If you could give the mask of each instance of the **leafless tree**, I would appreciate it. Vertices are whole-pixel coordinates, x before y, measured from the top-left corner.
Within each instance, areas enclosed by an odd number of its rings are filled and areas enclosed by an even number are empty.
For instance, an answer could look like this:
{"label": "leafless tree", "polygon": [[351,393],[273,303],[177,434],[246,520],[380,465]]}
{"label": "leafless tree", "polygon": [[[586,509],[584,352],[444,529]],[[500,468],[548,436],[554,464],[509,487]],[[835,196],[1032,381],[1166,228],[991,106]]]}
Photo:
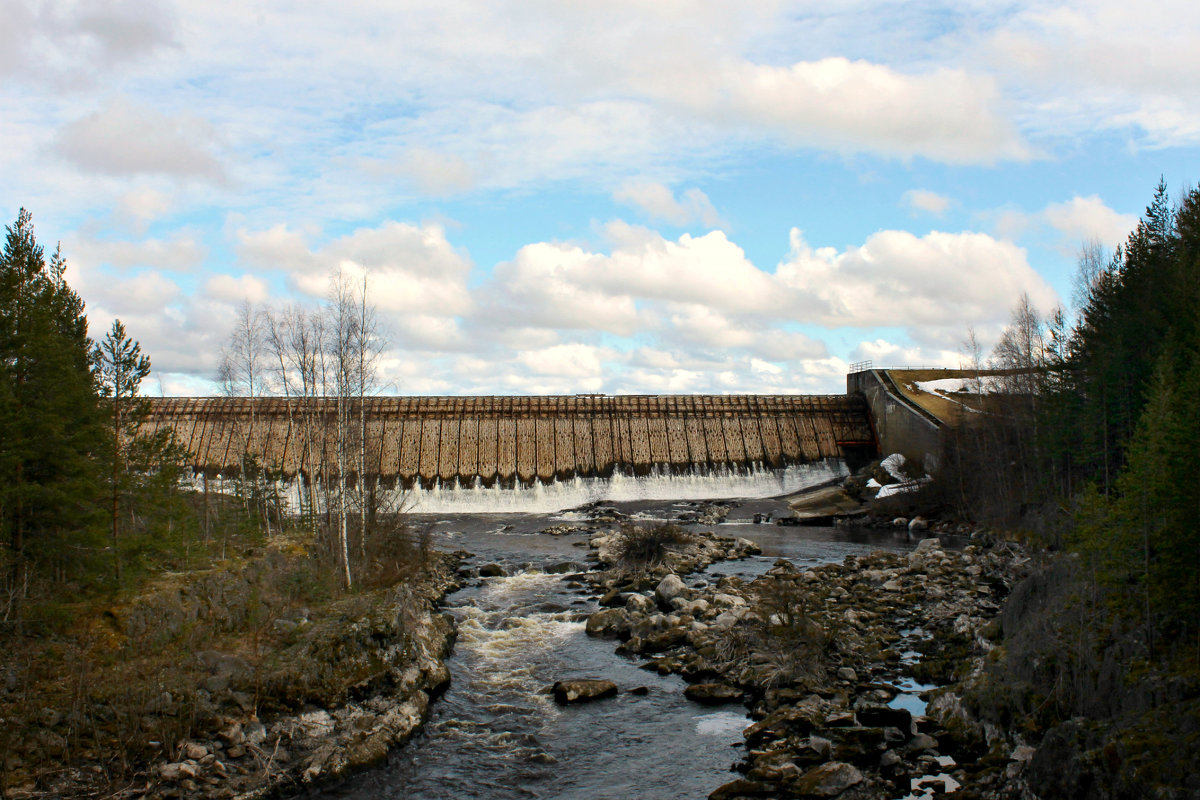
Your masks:
{"label": "leafless tree", "polygon": [[994,368],[1012,371],[1009,375],[1002,376],[1001,383],[1009,393],[1031,395],[1036,393],[1040,381],[1039,372],[1045,366],[1046,344],[1046,325],[1027,294],[1023,293],[1013,310],[1010,323],[1004,330],[992,353],[991,364]]}
{"label": "leafless tree", "polygon": [[384,342],[376,312],[370,301],[367,276],[358,285],[342,268],[331,275],[328,302],[317,310],[295,305],[257,313],[248,302],[240,308],[236,324],[222,355],[221,383],[226,394],[256,397],[267,391],[285,397],[291,441],[297,442],[296,464],[301,510],[307,504],[314,532],[321,528],[321,512],[347,588],[352,586],[349,536],[353,511],[358,510],[359,551],[365,555],[370,519],[374,516],[376,475],[369,474],[366,397],[378,389],[377,369]]}
{"label": "leafless tree", "polygon": [[977,397],[982,394],[982,380],[979,374],[983,367],[982,358],[982,349],[977,338],[974,326],[969,326],[966,335],[960,347],[960,369],[972,371],[975,375],[967,380],[967,386]]}
{"label": "leafless tree", "polygon": [[308,512],[315,530],[317,509],[316,470],[313,460],[312,436],[314,421],[310,407],[315,397],[313,370],[314,355],[309,328],[309,312],[302,307],[293,304],[276,311],[268,310],[265,315],[266,339],[274,374],[273,387],[276,393],[282,393],[286,401],[289,427],[289,439],[298,450],[295,454],[300,512],[303,518],[307,488]]}
{"label": "leafless tree", "polygon": [[[268,356],[263,313],[248,300],[244,300],[238,309],[234,326],[222,351],[219,374],[222,391],[229,396],[245,396],[252,399],[263,394],[266,388],[266,374],[263,363]],[[250,480],[250,490],[244,492],[243,500],[248,513],[252,497],[261,501],[265,498],[258,464],[251,468],[251,440],[256,424],[255,403],[249,405],[249,422],[245,430],[240,430],[240,417],[234,416],[235,433],[240,441],[240,455],[243,486]],[[270,530],[270,514],[265,505],[260,509],[269,534]]]}
{"label": "leafless tree", "polygon": [[1072,302],[1077,312],[1085,307],[1102,276],[1111,264],[1111,257],[1097,238],[1090,238],[1081,245],[1077,258],[1077,269],[1072,286]]}
{"label": "leafless tree", "polygon": [[329,303],[329,324],[326,331],[329,353],[332,360],[336,415],[335,454],[339,488],[338,499],[338,544],[345,586],[350,589],[352,582],[349,555],[348,526],[349,504],[347,477],[349,452],[351,448],[351,399],[357,394],[358,362],[354,347],[357,337],[358,311],[353,289],[344,271],[340,269],[331,276]]}
{"label": "leafless tree", "polygon": [[1005,395],[1008,406],[1009,428],[1015,448],[1015,462],[1022,466],[1018,487],[1007,487],[1013,496],[1028,496],[1027,490],[1031,485],[1032,477],[1028,472],[1029,466],[1036,463],[1038,409],[1047,361],[1047,326],[1027,294],[1023,293],[1012,311],[1010,323],[1004,330],[992,353],[990,366],[1008,371],[996,378]]}
{"label": "leafless tree", "polygon": [[246,300],[238,308],[236,319],[231,333],[222,349],[219,370],[219,377],[223,392],[229,396],[242,396],[255,397],[264,393],[266,376],[263,366],[267,352],[264,334],[264,316],[250,301]]}
{"label": "leafless tree", "polygon": [[359,433],[358,493],[360,522],[360,553],[365,558],[369,516],[375,512],[375,500],[376,476],[369,476],[367,468],[367,451],[368,443],[366,421],[366,397],[378,387],[378,361],[384,347],[384,341],[374,306],[368,302],[368,275],[364,272],[358,294],[358,317],[352,344],[357,362],[356,382],[358,391]]}

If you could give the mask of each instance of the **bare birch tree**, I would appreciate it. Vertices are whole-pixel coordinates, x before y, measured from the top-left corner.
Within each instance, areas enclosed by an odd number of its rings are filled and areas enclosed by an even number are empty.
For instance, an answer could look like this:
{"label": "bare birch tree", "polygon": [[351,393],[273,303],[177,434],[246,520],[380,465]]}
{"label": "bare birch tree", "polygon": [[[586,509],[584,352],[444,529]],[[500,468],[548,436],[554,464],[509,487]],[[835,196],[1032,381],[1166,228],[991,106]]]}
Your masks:
{"label": "bare birch tree", "polygon": [[354,332],[353,348],[357,363],[357,377],[359,424],[359,441],[358,486],[360,521],[360,554],[365,560],[369,518],[375,514],[375,492],[377,476],[368,476],[367,459],[366,396],[376,390],[378,385],[378,360],[385,345],[374,306],[368,303],[368,275],[364,272],[358,294],[358,317]]}
{"label": "bare birch tree", "polygon": [[[264,394],[266,379],[264,361],[267,356],[263,314],[249,301],[245,299],[238,309],[234,327],[222,351],[219,369],[219,377],[223,392],[229,396],[244,396],[252,399]],[[250,403],[249,424],[245,431],[239,431],[241,472],[244,489],[249,479],[251,490],[244,493],[243,502],[248,514],[252,499],[262,504],[259,510],[270,534],[270,513],[266,506],[259,467],[250,463],[251,438],[255,427],[255,403]],[[241,421],[235,417],[235,426]]]}
{"label": "bare birch tree", "polygon": [[338,481],[338,545],[345,586],[350,589],[352,582],[349,554],[348,519],[349,503],[347,479],[348,459],[352,426],[350,402],[356,391],[357,360],[354,347],[358,318],[354,292],[344,271],[340,269],[331,278],[330,292],[329,323],[326,332],[328,339],[328,350],[332,361],[336,419],[335,452]]}

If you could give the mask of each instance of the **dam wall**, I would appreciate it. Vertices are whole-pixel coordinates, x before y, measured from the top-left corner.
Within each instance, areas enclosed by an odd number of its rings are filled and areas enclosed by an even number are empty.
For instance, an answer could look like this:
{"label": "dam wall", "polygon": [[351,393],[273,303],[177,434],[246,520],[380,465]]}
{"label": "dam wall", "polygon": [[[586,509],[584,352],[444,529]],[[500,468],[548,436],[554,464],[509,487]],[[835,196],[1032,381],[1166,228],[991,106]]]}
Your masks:
{"label": "dam wall", "polygon": [[847,393],[860,397],[867,403],[881,454],[900,453],[919,462],[938,455],[941,451],[941,433],[942,421],[904,396],[886,369],[869,369],[851,373],[847,377]]}
{"label": "dam wall", "polygon": [[[746,395],[615,396],[581,395],[548,397],[371,397],[348,402],[345,464],[349,473],[357,473],[365,418],[365,477],[408,487],[533,485],[580,478],[772,469],[875,453],[867,402],[862,396]],[[153,398],[146,431],[173,428],[177,441],[190,456],[192,469],[207,475],[236,475],[248,456],[285,478],[327,479],[336,474],[338,429],[336,399],[223,398]]]}

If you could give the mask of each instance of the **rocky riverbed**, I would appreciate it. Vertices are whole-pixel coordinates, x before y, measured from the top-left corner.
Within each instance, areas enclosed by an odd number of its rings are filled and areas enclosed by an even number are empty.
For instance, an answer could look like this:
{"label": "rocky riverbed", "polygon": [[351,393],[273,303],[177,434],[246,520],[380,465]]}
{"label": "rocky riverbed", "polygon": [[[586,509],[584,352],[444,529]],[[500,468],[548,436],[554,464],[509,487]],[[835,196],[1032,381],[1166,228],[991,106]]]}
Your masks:
{"label": "rocky riverbed", "polygon": [[[712,792],[713,800],[772,797],[922,797],[957,791],[961,797],[1025,797],[1021,773],[1033,750],[1006,732],[976,722],[958,695],[959,683],[981,671],[1000,629],[994,620],[1008,591],[1026,572],[1029,560],[1017,546],[1006,543],[953,549],[930,537],[907,555],[881,552],[803,571],[784,560],[752,583],[728,576],[714,583],[687,576],[716,557],[738,557],[745,545],[700,536],[676,556],[636,577],[611,568],[595,578],[605,607],[588,618],[587,633],[620,640],[619,651],[647,660],[645,668],[683,676],[690,684],[686,694],[700,704],[744,703],[754,721],[744,732],[746,756],[735,768],[743,775]],[[598,535],[591,540],[601,563],[613,563],[611,535]]]}

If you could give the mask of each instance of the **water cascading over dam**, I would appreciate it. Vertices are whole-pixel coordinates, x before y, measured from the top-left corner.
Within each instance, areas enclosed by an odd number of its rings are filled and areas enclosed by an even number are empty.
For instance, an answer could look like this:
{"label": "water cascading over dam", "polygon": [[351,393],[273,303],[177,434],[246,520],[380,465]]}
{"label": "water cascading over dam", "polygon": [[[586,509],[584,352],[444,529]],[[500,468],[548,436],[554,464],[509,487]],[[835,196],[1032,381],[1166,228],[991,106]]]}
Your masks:
{"label": "water cascading over dam", "polygon": [[[474,493],[485,504],[505,496],[505,489],[546,494],[599,483],[598,489],[584,492],[581,501],[630,493],[623,481],[647,485],[657,478],[676,485],[665,491],[687,496],[722,496],[711,487],[688,489],[678,483],[708,477],[743,482],[755,473],[779,477],[789,469],[811,483],[818,467],[841,466],[847,457],[874,446],[866,405],[861,398],[845,396],[622,396],[582,395],[549,397],[372,397],[363,399],[366,447],[363,474],[388,488],[411,490],[427,497],[423,507],[433,511],[447,492]],[[236,476],[248,455],[286,480],[327,480],[336,474],[337,400],[329,398],[304,401],[282,398],[154,398],[148,429],[170,426],[197,472],[212,476]],[[359,472],[361,420],[357,398],[349,401],[346,466],[349,473]],[[724,496],[736,496],[746,488],[728,487]]]}

